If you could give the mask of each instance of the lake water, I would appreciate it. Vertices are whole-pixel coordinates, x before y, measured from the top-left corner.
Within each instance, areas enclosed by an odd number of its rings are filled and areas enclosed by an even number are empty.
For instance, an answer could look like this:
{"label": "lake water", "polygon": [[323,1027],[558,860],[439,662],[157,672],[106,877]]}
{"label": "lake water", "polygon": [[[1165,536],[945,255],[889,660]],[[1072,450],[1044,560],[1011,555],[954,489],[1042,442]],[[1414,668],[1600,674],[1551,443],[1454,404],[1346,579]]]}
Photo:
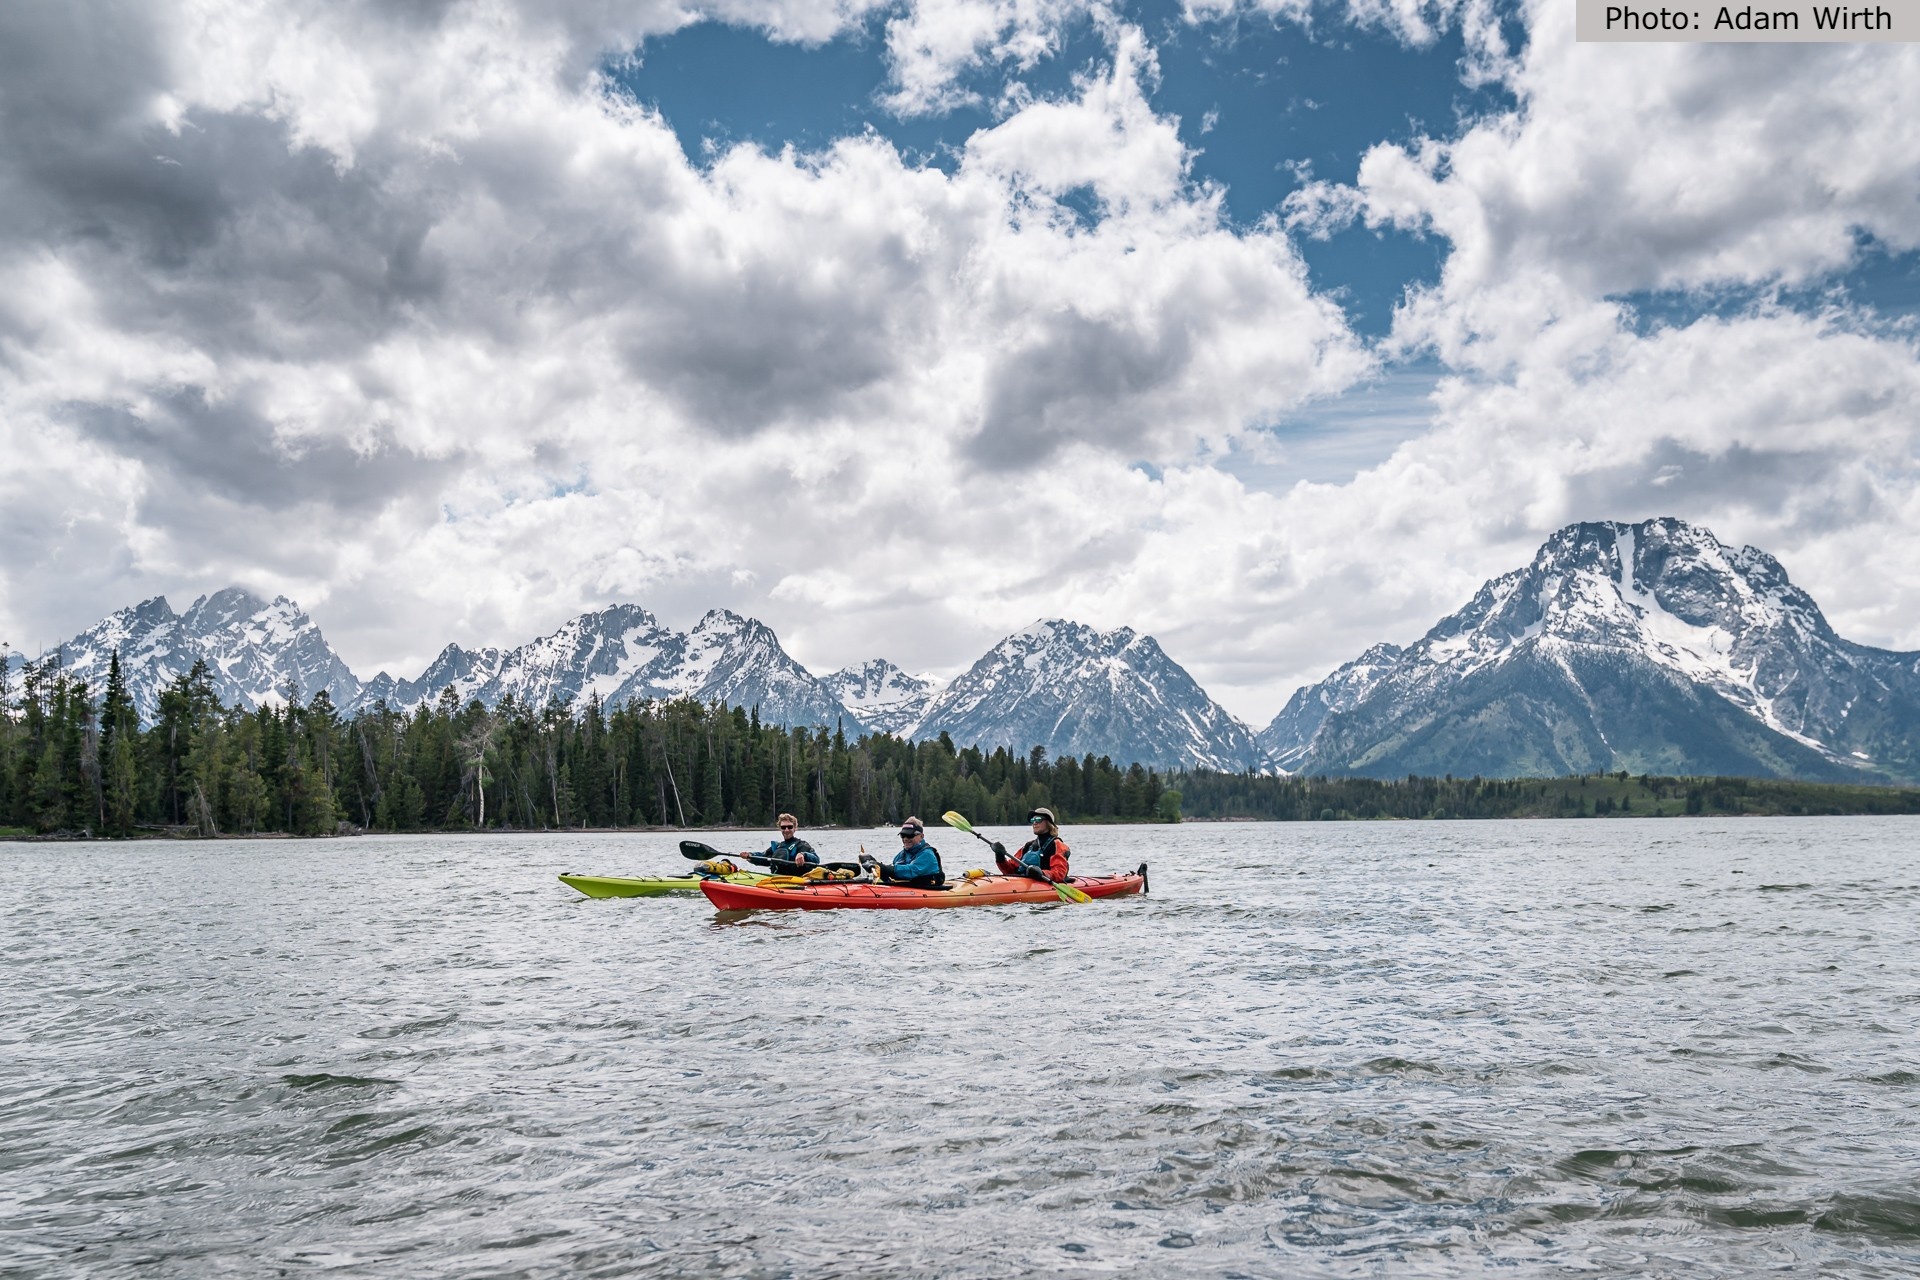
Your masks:
{"label": "lake water", "polygon": [[[1068,829],[1081,873],[1152,864],[1152,896],[1073,906],[718,916],[702,898],[588,901],[553,879],[562,870],[632,875],[684,867],[670,835],[550,835],[111,846],[0,844],[0,1275],[678,1276],[1114,1274],[1298,1276],[1517,1274],[1915,1276],[1920,1252],[1920,821],[1897,819],[1242,825]],[[896,843],[886,832],[815,834],[828,857]],[[981,860],[951,831],[939,839],[951,871]]]}

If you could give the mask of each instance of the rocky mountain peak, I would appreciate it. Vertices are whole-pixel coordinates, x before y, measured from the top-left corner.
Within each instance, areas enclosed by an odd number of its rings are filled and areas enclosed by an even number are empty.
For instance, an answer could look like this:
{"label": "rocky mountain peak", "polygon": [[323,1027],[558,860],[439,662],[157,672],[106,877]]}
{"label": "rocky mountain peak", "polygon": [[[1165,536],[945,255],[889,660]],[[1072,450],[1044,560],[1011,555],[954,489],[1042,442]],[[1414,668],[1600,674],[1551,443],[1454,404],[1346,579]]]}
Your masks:
{"label": "rocky mountain peak", "polygon": [[165,596],[155,596],[134,606],[119,611],[110,618],[123,618],[132,623],[150,626],[177,620],[177,616]]}
{"label": "rocky mountain peak", "polygon": [[[190,631],[203,635],[227,628],[258,615],[268,608],[268,604],[246,589],[234,586],[197,598],[180,619],[183,626]],[[279,597],[275,603],[285,602],[285,597]]]}
{"label": "rocky mountain peak", "polygon": [[1834,645],[1838,640],[1811,598],[1794,586],[1778,562],[1758,549],[1725,547],[1708,531],[1671,517],[1635,523],[1593,522],[1569,526],[1549,538],[1528,566],[1490,581],[1463,610],[1440,623],[1407,652],[1406,661],[1470,668],[1506,660],[1525,645],[1554,642],[1633,653],[1755,706],[1755,683],[1770,651]]}
{"label": "rocky mountain peak", "polygon": [[1399,646],[1382,642],[1369,647],[1358,657],[1341,666],[1320,683],[1296,690],[1280,713],[1259,734],[1257,740],[1279,769],[1290,772],[1300,763],[1328,715],[1357,705],[1381,678],[1398,664],[1404,652]]}
{"label": "rocky mountain peak", "polygon": [[930,678],[911,675],[887,660],[876,658],[859,665],[842,669],[823,678],[823,683],[862,724],[873,731],[909,737],[938,687],[938,682]]}
{"label": "rocky mountain peak", "polygon": [[[1490,580],[1462,610],[1442,620],[1383,669],[1357,661],[1296,695],[1262,739],[1278,756],[1326,771],[1548,773],[1625,767],[1643,771],[1849,776],[1862,770],[1909,769],[1914,728],[1883,732],[1886,706],[1906,699],[1914,677],[1905,656],[1867,649],[1838,638],[1811,597],[1792,584],[1780,562],[1756,548],[1729,548],[1706,529],[1669,517],[1633,523],[1590,522],[1566,526],[1547,539],[1527,566]],[[1316,726],[1308,713],[1315,702],[1327,708]]]}
{"label": "rocky mountain peak", "polygon": [[362,686],[298,605],[282,595],[267,603],[242,587],[230,587],[196,599],[186,612],[176,615],[163,596],[117,611],[61,646],[65,667],[97,692],[103,688],[113,653],[118,650],[128,688],[140,716],[150,721],[157,712],[160,690],[200,662],[206,662],[216,694],[224,704],[249,709],[284,700],[289,690],[305,701],[324,690],[338,709],[358,702]]}
{"label": "rocky mountain peak", "polygon": [[390,707],[405,710],[436,698],[450,686],[459,700],[495,705],[509,697],[537,708],[556,700],[581,705],[595,699],[610,707],[636,700],[681,697],[759,709],[763,721],[797,725],[860,724],[822,684],[784,652],[773,632],[761,622],[724,609],[711,610],[684,634],[660,623],[652,613],[636,604],[616,604],[571,618],[550,633],[513,649],[466,649],[450,644],[418,679],[379,686]]}
{"label": "rocky mountain peak", "polygon": [[1045,619],[1009,635],[932,699],[913,733],[927,739],[947,731],[955,741],[1024,752],[1038,744],[1056,755],[1097,755],[1164,766],[1239,769],[1260,767],[1265,761],[1249,730],[1211,700],[1184,669],[1167,657],[1153,638],[1123,627],[1107,633],[1064,619]]}

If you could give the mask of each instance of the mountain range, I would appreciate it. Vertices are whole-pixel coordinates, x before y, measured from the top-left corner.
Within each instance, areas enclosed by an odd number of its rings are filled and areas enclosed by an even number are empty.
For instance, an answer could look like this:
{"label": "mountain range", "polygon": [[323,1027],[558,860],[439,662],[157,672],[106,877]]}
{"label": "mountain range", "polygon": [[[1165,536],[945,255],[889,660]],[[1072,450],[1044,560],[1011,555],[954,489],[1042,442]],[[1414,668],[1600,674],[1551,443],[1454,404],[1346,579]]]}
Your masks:
{"label": "mountain range", "polygon": [[404,712],[445,697],[495,706],[508,698],[538,708],[556,699],[579,706],[594,698],[611,707],[640,699],[684,697],[755,709],[762,721],[789,726],[826,726],[932,740],[945,731],[956,743],[1026,752],[1038,742],[1054,753],[1093,754],[1168,768],[1260,768],[1265,763],[1249,729],[1222,709],[1150,638],[1125,629],[1108,633],[1061,620],[1040,622],[996,646],[950,687],[877,658],[818,678],[791,657],[767,625],[726,610],[711,610],[687,632],[677,632],[637,605],[617,604],[573,618],[551,633],[514,648],[446,646],[418,677],[398,679],[384,671],[362,682],[297,604],[282,597],[265,602],[236,587],[197,600],[181,615],[159,596],[116,612],[57,648],[62,667],[99,694],[115,650],[141,719],[153,722],[164,687],[204,659],[221,703],[248,709],[284,701],[290,692],[305,703],[323,691],[343,715],[384,704]]}
{"label": "mountain range", "polygon": [[594,698],[612,707],[636,700],[686,696],[736,706],[758,707],[763,719],[780,724],[831,724],[850,715],[834,694],[784,651],[774,633],[764,624],[725,610],[711,610],[686,634],[661,625],[652,614],[636,605],[616,605],[571,619],[554,632],[513,649],[446,647],[419,678],[397,682],[383,672],[363,687],[351,711],[384,699],[390,707],[407,711],[450,690],[461,705],[474,698],[491,707],[509,697],[538,708],[555,699],[583,704]]}
{"label": "mountain range", "polygon": [[58,647],[61,663],[98,693],[116,649],[140,715],[151,722],[163,687],[204,659],[222,702],[246,708],[323,691],[347,715],[382,702],[403,712],[445,696],[495,705],[510,696],[524,704],[686,697],[752,708],[768,723],[847,728],[1026,752],[1037,743],[1056,756],[1093,754],[1160,767],[1319,774],[1540,776],[1600,770],[1920,783],[1920,655],[1875,649],[1841,639],[1774,558],[1752,547],[1730,549],[1701,527],[1670,519],[1572,524],[1551,536],[1528,565],[1489,581],[1467,604],[1406,647],[1382,642],[1302,690],[1258,733],[1222,708],[1149,636],[1051,618],[1009,635],[948,684],[875,658],[818,678],[791,657],[765,623],[716,609],[680,633],[635,604],[611,604],[514,649],[446,647],[418,677],[358,679],[296,603],[226,588],[177,613],[160,597],[118,611]]}

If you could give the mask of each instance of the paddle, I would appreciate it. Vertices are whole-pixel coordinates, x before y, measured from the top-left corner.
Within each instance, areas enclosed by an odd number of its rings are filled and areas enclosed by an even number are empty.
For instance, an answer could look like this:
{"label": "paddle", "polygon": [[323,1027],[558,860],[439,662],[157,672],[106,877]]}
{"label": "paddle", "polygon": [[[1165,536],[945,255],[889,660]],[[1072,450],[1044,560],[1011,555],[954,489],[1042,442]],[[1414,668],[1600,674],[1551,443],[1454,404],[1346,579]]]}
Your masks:
{"label": "paddle", "polygon": [[[812,865],[770,858],[746,853],[725,853],[703,843],[690,840],[679,841],[681,855],[693,861],[708,861],[716,859],[740,859],[759,865],[766,866],[777,874],[790,875],[796,872],[804,873]],[[857,864],[835,863],[821,863],[830,869],[845,869],[860,870]]]}
{"label": "paddle", "polygon": [[[1093,900],[1086,893],[1068,884],[1054,880],[1043,871],[1039,871],[1036,877],[1051,885],[1062,902],[1083,903]],[[951,827],[971,835],[990,846],[994,843],[975,830],[966,818],[956,812],[948,811],[942,815],[942,821]]]}

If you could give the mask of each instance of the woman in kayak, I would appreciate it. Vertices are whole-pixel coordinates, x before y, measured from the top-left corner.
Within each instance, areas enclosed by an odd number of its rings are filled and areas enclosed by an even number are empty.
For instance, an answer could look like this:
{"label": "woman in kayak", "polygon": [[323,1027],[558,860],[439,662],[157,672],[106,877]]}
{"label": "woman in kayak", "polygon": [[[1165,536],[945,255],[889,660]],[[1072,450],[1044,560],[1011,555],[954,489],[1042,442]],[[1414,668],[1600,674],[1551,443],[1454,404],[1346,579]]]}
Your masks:
{"label": "woman in kayak", "polygon": [[820,865],[821,859],[809,842],[797,836],[797,819],[791,813],[780,813],[777,819],[780,838],[771,842],[763,855],[742,855],[755,864],[766,866],[782,874],[804,874],[807,870]]}
{"label": "woman in kayak", "polygon": [[898,831],[903,846],[890,864],[878,863],[871,870],[881,883],[933,889],[944,888],[946,884],[942,865],[937,850],[926,842],[924,824],[916,817],[908,817]]}
{"label": "woman in kayak", "polygon": [[1061,837],[1052,809],[1043,807],[1032,810],[1029,817],[1033,838],[1012,855],[997,841],[992,844],[998,865],[1003,874],[1022,875],[1063,883],[1069,879],[1068,859],[1071,849]]}

